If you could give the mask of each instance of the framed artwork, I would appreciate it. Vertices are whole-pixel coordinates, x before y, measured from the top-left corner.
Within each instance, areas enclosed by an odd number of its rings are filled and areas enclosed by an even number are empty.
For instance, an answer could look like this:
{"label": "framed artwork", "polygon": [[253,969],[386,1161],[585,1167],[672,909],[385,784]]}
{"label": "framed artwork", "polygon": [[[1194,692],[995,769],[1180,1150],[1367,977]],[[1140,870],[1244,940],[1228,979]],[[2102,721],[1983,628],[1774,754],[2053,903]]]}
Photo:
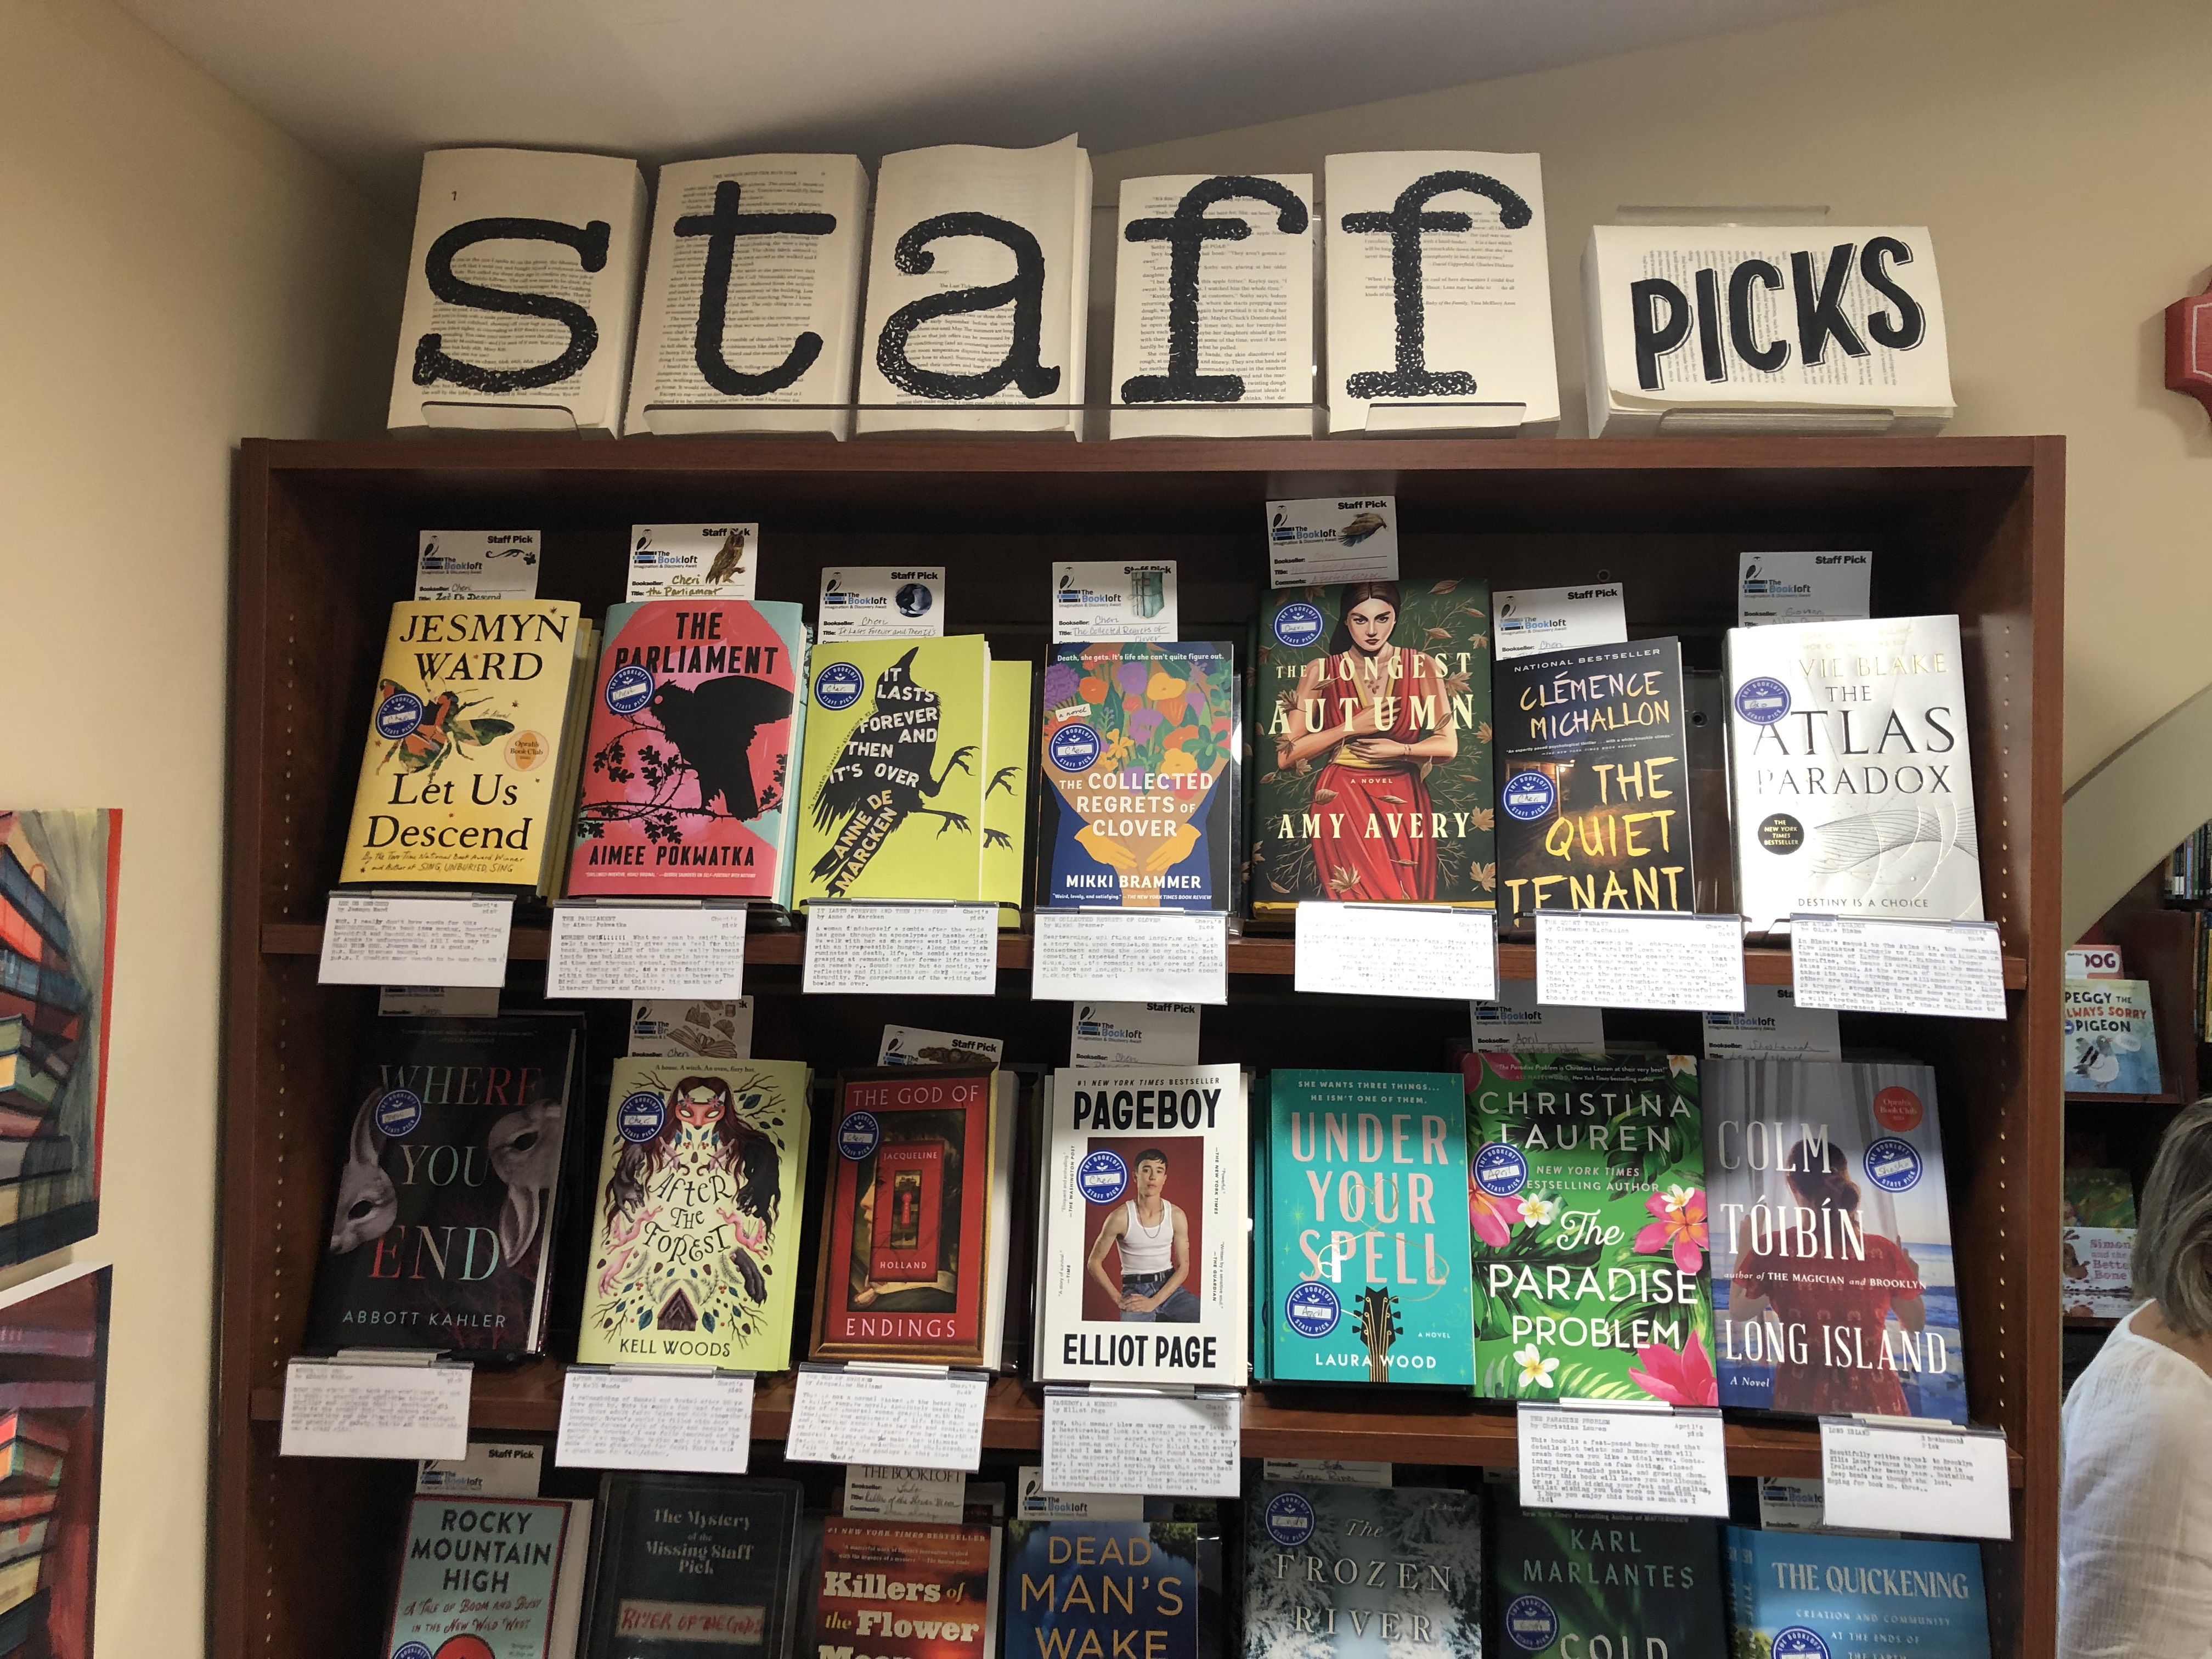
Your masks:
{"label": "framed artwork", "polygon": [[0,1655],[14,1659],[91,1659],[112,1267],[79,1265],[59,1269],[0,1295]]}

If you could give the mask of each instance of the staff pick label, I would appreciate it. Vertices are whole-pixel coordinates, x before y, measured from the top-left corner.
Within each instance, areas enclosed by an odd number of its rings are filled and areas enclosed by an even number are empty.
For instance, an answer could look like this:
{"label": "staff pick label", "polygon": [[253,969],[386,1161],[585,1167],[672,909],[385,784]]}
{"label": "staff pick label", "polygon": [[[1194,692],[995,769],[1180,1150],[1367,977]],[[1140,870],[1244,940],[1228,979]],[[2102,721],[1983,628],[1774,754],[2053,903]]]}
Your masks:
{"label": "staff pick label", "polygon": [[1342,1307],[1331,1287],[1316,1281],[1295,1285],[1285,1296],[1285,1318],[1291,1331],[1303,1337],[1317,1340],[1331,1334],[1339,1322]]}
{"label": "staff pick label", "polygon": [[424,1103],[419,1095],[404,1089],[395,1089],[388,1091],[380,1098],[374,1115],[374,1122],[378,1132],[391,1139],[402,1139],[411,1133],[421,1124],[424,1112]]}
{"label": "staff pick label", "polygon": [[1079,774],[1095,764],[1104,745],[1098,732],[1088,724],[1078,721],[1063,727],[1054,733],[1048,748],[1048,759],[1056,769],[1071,774]]}
{"label": "staff pick label", "polygon": [[413,693],[403,690],[395,691],[381,701],[376,711],[374,724],[380,737],[397,742],[412,734],[420,726],[424,707],[421,699]]}
{"label": "staff pick label", "polygon": [[1303,1545],[1311,1537],[1316,1524],[1316,1514],[1310,1500],[1297,1492],[1281,1492],[1271,1498],[1264,1513],[1264,1525],[1270,1538],[1279,1546],[1291,1549]]}
{"label": "staff pick label", "polygon": [[1092,1152],[1081,1160],[1078,1169],[1078,1185],[1088,1202],[1096,1205],[1111,1204],[1121,1198],[1127,1186],[1127,1170],[1121,1157],[1109,1149]]}
{"label": "staff pick label", "polygon": [[1322,614],[1317,607],[1309,603],[1299,601],[1283,606],[1277,613],[1272,628],[1277,641],[1287,647],[1302,650],[1321,637],[1324,624]]}
{"label": "staff pick label", "polygon": [[630,664],[617,668],[610,675],[603,696],[610,712],[626,717],[637,712],[650,702],[655,690],[654,677],[642,665]]}
{"label": "staff pick label", "polygon": [[1553,1607],[1540,1596],[1525,1595],[1515,1599],[1506,1609],[1504,1621],[1506,1634],[1515,1645],[1528,1652],[1539,1652],[1549,1647],[1557,1639],[1559,1621]]}
{"label": "staff pick label", "polygon": [[856,665],[839,660],[827,665],[817,674],[814,684],[815,700],[819,707],[836,713],[849,708],[858,700],[865,688],[865,677]]}
{"label": "staff pick label", "polygon": [[1556,787],[1550,777],[1542,772],[1530,771],[1513,775],[1499,797],[1509,816],[1519,822],[1534,822],[1552,813],[1557,799]]}
{"label": "staff pick label", "polygon": [[1791,699],[1788,688],[1779,680],[1761,675],[1745,681],[1737,690],[1733,702],[1737,714],[1747,722],[1771,726],[1784,719],[1790,711]]}
{"label": "staff pick label", "polygon": [[627,1096],[618,1105],[617,1117],[618,1132],[623,1139],[633,1144],[644,1144],[658,1138],[665,1122],[665,1103],[658,1092],[641,1091]]}
{"label": "staff pick label", "polygon": [[1901,1194],[1916,1187],[1923,1175],[1923,1162],[1919,1152],[1910,1142],[1893,1137],[1881,1137],[1869,1143],[1863,1156],[1866,1176],[1878,1188],[1893,1194]]}
{"label": "staff pick label", "polygon": [[1525,1187],[1528,1176],[1528,1164],[1524,1155],[1517,1149],[1504,1142],[1486,1143],[1476,1154],[1474,1173],[1476,1182],[1485,1193],[1494,1198],[1517,1195]]}
{"label": "staff pick label", "polygon": [[1826,1640],[1816,1632],[1804,1626],[1789,1626],[1776,1633],[1770,1650],[1773,1659],[1831,1659],[1831,1650]]}
{"label": "staff pick label", "polygon": [[879,1121],[873,1114],[859,1110],[849,1115],[839,1125],[836,1139],[838,1152],[848,1161],[860,1162],[873,1155],[880,1144],[881,1133]]}

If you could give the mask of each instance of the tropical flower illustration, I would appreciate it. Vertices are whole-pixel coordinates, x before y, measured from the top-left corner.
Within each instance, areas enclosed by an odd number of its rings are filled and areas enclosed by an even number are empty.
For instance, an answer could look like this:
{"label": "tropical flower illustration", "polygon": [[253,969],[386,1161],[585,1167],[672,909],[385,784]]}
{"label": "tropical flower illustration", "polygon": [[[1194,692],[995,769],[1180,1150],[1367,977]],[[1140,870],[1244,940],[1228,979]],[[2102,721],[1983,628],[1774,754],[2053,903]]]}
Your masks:
{"label": "tropical flower illustration", "polygon": [[1628,1370],[1628,1378],[1654,1398],[1680,1406],[1711,1406],[1718,1404],[1717,1381],[1712,1364],[1698,1333],[1692,1331],[1685,1347],[1680,1352],[1659,1343],[1636,1350],[1637,1364]]}
{"label": "tropical flower illustration", "polygon": [[1552,1384],[1553,1374],[1559,1369],[1559,1358],[1543,1356],[1534,1344],[1515,1352],[1513,1358],[1521,1369],[1521,1384],[1522,1388],[1549,1388]]}
{"label": "tropical flower illustration", "polygon": [[1521,1213],[1523,1223],[1534,1228],[1550,1224],[1555,1219],[1557,1206],[1553,1200],[1540,1197],[1528,1197],[1521,1201]]}
{"label": "tropical flower illustration", "polygon": [[1523,1221],[1523,1203],[1518,1197],[1495,1197],[1471,1183],[1468,1189],[1470,1224],[1476,1236],[1492,1249],[1502,1249],[1508,1244],[1511,1227]]}
{"label": "tropical flower illustration", "polygon": [[1646,1198],[1646,1209],[1656,1219],[1638,1231],[1633,1248],[1637,1254],[1653,1254],[1670,1250],[1676,1266],[1682,1273],[1696,1273],[1703,1264],[1704,1254],[1709,1244],[1705,1197],[1703,1190],[1677,1186],[1662,1192],[1655,1190]]}

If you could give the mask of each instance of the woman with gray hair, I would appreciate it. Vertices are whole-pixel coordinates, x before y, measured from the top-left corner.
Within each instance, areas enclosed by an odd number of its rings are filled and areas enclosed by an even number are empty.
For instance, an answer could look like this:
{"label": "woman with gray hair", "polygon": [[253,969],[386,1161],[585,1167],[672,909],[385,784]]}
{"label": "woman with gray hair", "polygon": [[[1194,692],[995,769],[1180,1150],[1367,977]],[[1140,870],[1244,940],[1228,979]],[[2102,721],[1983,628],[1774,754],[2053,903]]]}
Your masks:
{"label": "woman with gray hair", "polygon": [[2132,1268],[2135,1290],[2149,1298],[2116,1326],[2100,1352],[2079,1378],[2063,1407],[2058,1652],[2062,1659],[2122,1659],[2122,1656],[2203,1655],[2212,1650],[2212,1098],[2185,1109],[2168,1127],[2141,1197]]}

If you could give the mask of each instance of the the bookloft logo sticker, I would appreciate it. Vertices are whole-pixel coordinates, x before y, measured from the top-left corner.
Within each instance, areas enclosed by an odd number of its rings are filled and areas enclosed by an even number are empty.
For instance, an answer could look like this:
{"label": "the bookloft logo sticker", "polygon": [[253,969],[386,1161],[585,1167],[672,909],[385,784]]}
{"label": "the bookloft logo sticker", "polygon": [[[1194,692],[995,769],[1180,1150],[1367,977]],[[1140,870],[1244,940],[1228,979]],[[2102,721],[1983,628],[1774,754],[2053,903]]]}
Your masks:
{"label": "the bookloft logo sticker", "polygon": [[1866,1175],[1877,1187],[1888,1193],[1901,1194],[1915,1188],[1922,1176],[1923,1166],[1920,1153],[1909,1142],[1893,1137],[1880,1137],[1869,1145],[1864,1156]]}
{"label": "the bookloft logo sticker", "polygon": [[641,665],[630,664],[617,668],[609,677],[604,696],[607,708],[617,715],[627,717],[643,708],[652,699],[655,688],[654,677]]}
{"label": "the bookloft logo sticker", "polygon": [[1494,1197],[1506,1197],[1519,1194],[1527,1182],[1528,1164],[1522,1152],[1504,1141],[1486,1144],[1476,1155],[1474,1174],[1477,1183],[1486,1194]]}
{"label": "the bookloft logo sticker", "polygon": [[380,1133],[391,1139],[404,1138],[420,1126],[424,1112],[424,1104],[420,1096],[404,1088],[388,1091],[380,1100],[374,1114],[375,1127]]}
{"label": "the bookloft logo sticker", "polygon": [[665,1122],[665,1103],[658,1093],[642,1091],[628,1095],[617,1108],[618,1133],[626,1142],[641,1145],[657,1139]]}
{"label": "the bookloft logo sticker", "polygon": [[1762,676],[1748,679],[1739,688],[1735,698],[1735,711],[1748,722],[1771,726],[1790,714],[1791,701],[1788,688],[1777,679]]}
{"label": "the bookloft logo sticker", "polygon": [[853,663],[840,661],[829,664],[817,674],[814,689],[817,703],[824,709],[835,712],[848,708],[858,700],[865,686],[865,678],[859,668]]}
{"label": "the bookloft logo sticker", "polygon": [[1061,728],[1052,736],[1048,750],[1049,760],[1057,769],[1072,774],[1083,772],[1096,763],[1104,746],[1099,733],[1090,725],[1078,721]]}
{"label": "the bookloft logo sticker", "polygon": [[1285,1322],[1295,1334],[1312,1340],[1328,1336],[1336,1327],[1341,1314],[1340,1304],[1332,1289],[1316,1281],[1301,1283],[1292,1287],[1285,1297]]}
{"label": "the bookloft logo sticker", "polygon": [[395,690],[380,702],[374,723],[380,736],[388,740],[398,741],[412,734],[420,726],[424,706],[420,697],[405,690]]}
{"label": "the bookloft logo sticker", "polygon": [[1808,1627],[1789,1626],[1778,1632],[1774,1638],[1770,1650],[1773,1659],[1831,1659],[1831,1650],[1823,1638]]}
{"label": "the bookloft logo sticker", "polygon": [[1323,628],[1323,616],[1316,605],[1301,601],[1285,605],[1278,611],[1273,624],[1273,633],[1278,641],[1288,648],[1301,649],[1310,646],[1321,636]]}
{"label": "the bookloft logo sticker", "polygon": [[410,1641],[394,1650],[392,1659],[433,1659],[432,1650],[425,1644],[418,1641]]}
{"label": "the bookloft logo sticker", "polygon": [[1092,1152],[1082,1159],[1078,1169],[1078,1185],[1087,1200],[1093,1204],[1110,1204],[1121,1199],[1127,1186],[1127,1170],[1121,1157],[1109,1149]]}
{"label": "the bookloft logo sticker", "polygon": [[874,1115],[862,1111],[850,1114],[840,1124],[837,1133],[837,1146],[840,1155],[849,1161],[860,1162],[873,1155],[881,1142],[880,1123]]}
{"label": "the bookloft logo sticker", "polygon": [[1270,1538],[1282,1547],[1293,1548],[1302,1546],[1311,1537],[1316,1524],[1316,1512],[1310,1500],[1297,1492],[1280,1492],[1270,1500],[1264,1513],[1264,1525]]}
{"label": "the bookloft logo sticker", "polygon": [[1552,813],[1556,801],[1556,787],[1549,775],[1537,770],[1518,773],[1510,779],[1500,798],[1509,816],[1519,822],[1534,822]]}
{"label": "the bookloft logo sticker", "polygon": [[1505,1612],[1504,1625],[1507,1636],[1518,1647],[1527,1652],[1539,1652],[1551,1646],[1558,1636],[1559,1619],[1551,1605],[1540,1596],[1524,1595],[1513,1600]]}

